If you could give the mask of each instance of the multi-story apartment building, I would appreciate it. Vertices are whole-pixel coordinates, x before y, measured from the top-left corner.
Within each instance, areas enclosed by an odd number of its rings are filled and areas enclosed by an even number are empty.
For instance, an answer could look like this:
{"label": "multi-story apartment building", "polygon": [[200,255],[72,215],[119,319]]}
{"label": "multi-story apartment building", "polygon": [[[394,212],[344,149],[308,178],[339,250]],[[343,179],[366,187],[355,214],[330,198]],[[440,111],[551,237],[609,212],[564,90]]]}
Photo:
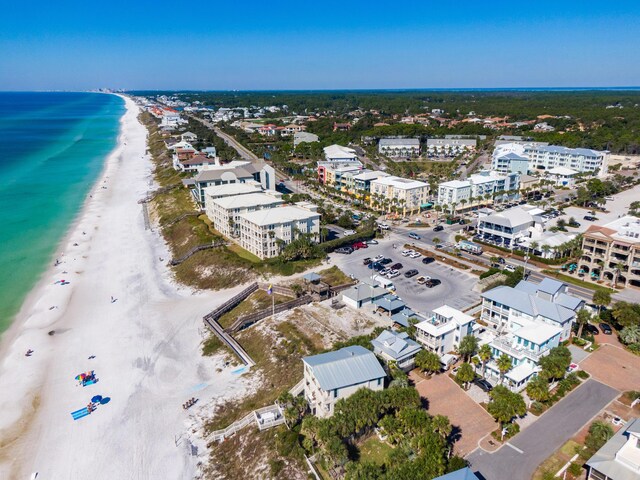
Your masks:
{"label": "multi-story apartment building", "polygon": [[587,278],[594,280],[608,280],[619,286],[640,286],[640,219],[632,216],[625,216],[603,225],[592,225],[584,232],[582,246],[583,253],[578,263],[578,270],[584,272]]}
{"label": "multi-story apartment building", "polygon": [[501,173],[513,172],[523,174],[521,175],[527,174],[529,167],[529,160],[528,158],[513,152],[509,152],[497,156],[493,155],[491,169]]}
{"label": "multi-story apartment building", "polygon": [[476,139],[456,138],[431,138],[427,140],[427,155],[431,157],[436,156],[455,157],[461,154],[475,151],[477,141]]}
{"label": "multi-story apartment building", "polygon": [[364,170],[359,173],[353,176],[354,186],[354,190],[358,192],[370,192],[370,188],[371,182],[379,178],[386,177],[390,175],[382,171],[374,171]]}
{"label": "multi-story apartment building", "polygon": [[261,193],[251,193],[210,199],[206,202],[205,211],[207,216],[211,221],[215,229],[228,238],[237,237],[239,233],[240,223],[240,215],[245,213],[273,208],[283,205],[282,194],[272,191]]}
{"label": "multi-story apartment building", "polygon": [[524,155],[529,158],[529,170],[549,170],[556,167],[567,167],[580,172],[585,172],[598,173],[600,177],[606,174],[610,153],[607,151],[599,151],[581,148],[570,148],[552,145],[548,146],[525,146]]}
{"label": "multi-story apartment building", "polygon": [[341,399],[349,397],[361,388],[366,388],[376,391],[383,390],[386,374],[380,363],[373,352],[361,346],[350,346],[339,350],[303,358],[304,382],[304,395],[309,405],[311,413],[319,417],[329,417],[333,415],[336,402]]}
{"label": "multi-story apartment building", "polygon": [[459,210],[467,208],[484,203],[500,194],[515,196],[519,195],[519,174],[517,173],[502,175],[492,171],[487,171],[472,175],[466,180],[457,180],[441,183],[438,188],[437,204],[450,207]]}
{"label": "multi-story apartment building", "polygon": [[379,140],[378,151],[381,154],[391,158],[409,158],[418,157],[420,154],[420,140],[416,138],[383,138]]}
{"label": "multi-story apartment building", "polygon": [[473,328],[475,321],[473,317],[447,305],[434,309],[431,316],[426,320],[416,324],[416,340],[422,344],[425,348],[442,356],[457,349],[462,338],[468,335],[473,335]]}
{"label": "multi-story apartment building", "polygon": [[543,210],[536,207],[526,206],[508,209],[501,212],[488,211],[493,213],[487,215],[483,212],[479,212],[477,234],[480,240],[508,248],[514,248],[525,239],[531,237],[534,230],[538,235],[543,232],[544,221],[542,217]]}
{"label": "multi-story apartment building", "polygon": [[290,243],[301,235],[310,235],[314,241],[318,241],[320,222],[320,215],[317,211],[317,206],[307,202],[299,202],[294,205],[284,206],[240,214],[238,218],[240,237],[240,245],[247,250],[262,259],[274,257],[279,255],[283,247]]}
{"label": "multi-story apartment building", "polygon": [[506,373],[504,379],[507,386],[515,391],[523,390],[526,384],[539,370],[539,360],[561,343],[570,338],[571,330],[578,310],[584,306],[584,301],[568,294],[567,285],[546,277],[539,285],[528,281],[522,281],[514,288],[503,286],[495,288],[482,294],[483,300],[481,318],[492,330],[497,335],[489,342],[492,352],[492,360],[486,365],[485,377],[497,381],[502,377],[496,363],[499,356],[506,355],[512,360],[512,369]]}
{"label": "multi-story apartment building", "polygon": [[380,201],[386,201],[389,211],[394,206],[400,207],[405,215],[407,211],[419,211],[422,206],[427,203],[429,189],[429,185],[426,183],[394,176],[380,177],[370,182],[371,202]]}

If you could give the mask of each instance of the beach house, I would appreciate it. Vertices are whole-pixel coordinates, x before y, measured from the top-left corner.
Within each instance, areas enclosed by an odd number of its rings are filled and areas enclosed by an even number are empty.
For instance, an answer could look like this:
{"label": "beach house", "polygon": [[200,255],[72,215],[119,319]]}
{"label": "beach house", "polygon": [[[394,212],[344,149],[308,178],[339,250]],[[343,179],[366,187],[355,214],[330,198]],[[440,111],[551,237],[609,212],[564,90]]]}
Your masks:
{"label": "beach house", "polygon": [[409,371],[413,369],[415,365],[415,357],[422,349],[421,345],[410,338],[407,332],[398,332],[391,330],[385,330],[377,337],[371,341],[375,354],[387,363],[393,362],[399,368],[404,371]]}
{"label": "beach house", "polygon": [[640,417],[631,420],[624,426],[595,453],[585,464],[587,471],[587,480],[640,480]]}
{"label": "beach house", "polygon": [[329,417],[333,415],[335,403],[339,400],[350,396],[361,388],[368,388],[375,391],[383,390],[386,374],[380,363],[373,352],[357,345],[343,348],[339,350],[303,358],[304,384],[304,395],[309,405],[312,414],[322,417]]}
{"label": "beach house", "polygon": [[473,335],[474,331],[475,319],[471,316],[446,304],[432,311],[432,315],[425,320],[415,325],[416,329],[416,340],[422,344],[425,348],[442,356],[457,349],[462,338],[469,335]]}

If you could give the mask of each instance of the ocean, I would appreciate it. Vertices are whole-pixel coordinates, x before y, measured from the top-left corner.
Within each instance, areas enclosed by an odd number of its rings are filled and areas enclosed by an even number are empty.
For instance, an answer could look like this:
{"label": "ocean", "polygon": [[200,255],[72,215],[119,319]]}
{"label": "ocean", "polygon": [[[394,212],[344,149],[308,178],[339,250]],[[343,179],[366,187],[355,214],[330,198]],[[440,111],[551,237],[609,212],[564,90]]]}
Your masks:
{"label": "ocean", "polygon": [[119,120],[125,111],[124,100],[114,95],[91,93],[54,93],[0,92],[0,332],[6,330],[29,292],[51,263],[56,248],[81,208],[88,193],[101,171],[106,158],[116,145],[119,132]]}

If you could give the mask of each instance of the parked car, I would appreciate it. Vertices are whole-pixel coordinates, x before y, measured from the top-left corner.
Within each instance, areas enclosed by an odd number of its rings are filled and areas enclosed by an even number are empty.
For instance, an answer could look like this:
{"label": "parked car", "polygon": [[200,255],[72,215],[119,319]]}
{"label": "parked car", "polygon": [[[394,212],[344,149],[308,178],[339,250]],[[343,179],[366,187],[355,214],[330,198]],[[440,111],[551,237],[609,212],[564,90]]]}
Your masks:
{"label": "parked car", "polygon": [[421,254],[419,252],[415,252],[415,251],[408,256],[411,258],[417,258],[421,257]]}
{"label": "parked car", "polygon": [[355,242],[352,246],[353,249],[356,250],[366,248],[368,248],[367,244],[363,242]]}
{"label": "parked car", "polygon": [[512,273],[516,271],[516,267],[514,265],[508,264],[504,267],[504,271],[505,270]]}
{"label": "parked car", "polygon": [[490,392],[493,388],[493,386],[485,379],[480,377],[476,377],[472,382],[485,392]]}
{"label": "parked car", "polygon": [[389,230],[390,228],[390,226],[388,224],[382,223],[378,225],[379,228],[383,230]]}
{"label": "parked car", "polygon": [[432,257],[426,256],[422,259],[422,263],[425,264],[429,264],[435,261],[436,260]]}
{"label": "parked car", "polygon": [[428,288],[432,288],[441,284],[442,282],[438,279],[429,279],[425,282],[425,286]]}
{"label": "parked car", "polygon": [[368,257],[364,259],[363,258],[363,263],[364,265],[368,265],[372,263],[372,259]]}
{"label": "parked car", "polygon": [[378,241],[374,239],[370,239],[369,241],[368,239],[366,243],[369,245],[377,245],[378,243]]}
{"label": "parked car", "polygon": [[421,285],[426,283],[427,279],[425,276],[421,276],[417,278],[417,283]]}
{"label": "parked car", "polygon": [[387,257],[388,258],[384,258],[378,262],[384,265],[388,265],[388,264],[393,262],[393,260],[392,259]]}
{"label": "parked car", "polygon": [[384,257],[384,255],[376,255],[378,256],[374,257],[374,261],[379,261],[383,259]]}
{"label": "parked car", "polygon": [[405,272],[404,275],[406,278],[410,278],[417,275],[418,274],[418,270],[416,269],[410,269]]}
{"label": "parked car", "polygon": [[412,252],[413,254],[413,250],[403,250],[401,253],[402,256],[406,257],[410,255]]}
{"label": "parked car", "polygon": [[441,225],[436,225],[438,226],[434,227],[433,231],[436,232],[443,231],[444,229],[445,228]]}
{"label": "parked car", "polygon": [[389,279],[394,278],[400,275],[400,272],[396,270],[392,270],[386,275]]}
{"label": "parked car", "polygon": [[403,268],[403,266],[402,264],[398,262],[391,266],[392,269],[399,270]]}
{"label": "parked car", "polygon": [[588,215],[586,215],[582,218],[585,220],[590,221],[595,221],[598,219],[594,216]]}
{"label": "parked car", "polygon": [[567,224],[569,227],[576,228],[580,227],[581,224],[579,222],[573,221],[575,222],[570,222]]}
{"label": "parked car", "polygon": [[610,325],[604,322],[599,324],[600,329],[604,335],[612,335],[612,329]]}
{"label": "parked car", "polygon": [[337,253],[344,254],[351,254],[353,251],[353,249],[349,247],[340,247],[342,248],[338,248],[334,251]]}
{"label": "parked car", "polygon": [[380,275],[386,275],[392,271],[393,269],[389,267],[388,267],[381,270],[380,271]]}
{"label": "parked car", "polygon": [[343,232],[343,236],[347,236],[354,235],[356,232],[353,230],[346,230]]}
{"label": "parked car", "polygon": [[422,239],[421,238],[419,235],[413,232],[410,232],[408,236],[413,239],[418,240]]}
{"label": "parked car", "polygon": [[376,262],[371,265],[373,265],[372,269],[376,271],[379,271],[383,269],[384,267],[383,265],[378,262]]}
{"label": "parked car", "polygon": [[583,331],[585,331],[592,335],[598,335],[600,332],[596,326],[592,324],[588,323],[586,323],[583,328]]}

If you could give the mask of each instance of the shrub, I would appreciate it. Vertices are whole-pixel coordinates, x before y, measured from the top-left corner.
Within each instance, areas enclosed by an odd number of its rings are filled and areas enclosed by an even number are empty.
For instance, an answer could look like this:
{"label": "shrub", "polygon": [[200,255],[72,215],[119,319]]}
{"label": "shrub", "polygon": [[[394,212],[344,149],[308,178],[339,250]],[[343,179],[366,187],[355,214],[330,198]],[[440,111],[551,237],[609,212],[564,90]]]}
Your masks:
{"label": "shrub", "polygon": [[533,414],[538,416],[544,412],[545,411],[545,407],[542,403],[537,401],[533,401],[530,406],[530,410]]}
{"label": "shrub", "polygon": [[572,342],[574,344],[581,347],[585,346],[587,343],[587,341],[581,338],[577,337],[573,337]]}
{"label": "shrub", "polygon": [[579,476],[582,472],[582,466],[578,463],[572,462],[569,467],[568,469],[569,473],[575,477]]}
{"label": "shrub", "polygon": [[518,423],[514,422],[507,425],[506,430],[507,430],[506,435],[507,438],[510,438],[519,433],[520,429],[520,427]]}
{"label": "shrub", "polygon": [[480,275],[479,278],[482,279],[486,278],[497,273],[500,273],[501,271],[500,269],[493,267],[490,268],[490,269]]}
{"label": "shrub", "polygon": [[587,372],[583,370],[579,370],[577,373],[577,376],[582,379],[588,379],[590,376]]}

